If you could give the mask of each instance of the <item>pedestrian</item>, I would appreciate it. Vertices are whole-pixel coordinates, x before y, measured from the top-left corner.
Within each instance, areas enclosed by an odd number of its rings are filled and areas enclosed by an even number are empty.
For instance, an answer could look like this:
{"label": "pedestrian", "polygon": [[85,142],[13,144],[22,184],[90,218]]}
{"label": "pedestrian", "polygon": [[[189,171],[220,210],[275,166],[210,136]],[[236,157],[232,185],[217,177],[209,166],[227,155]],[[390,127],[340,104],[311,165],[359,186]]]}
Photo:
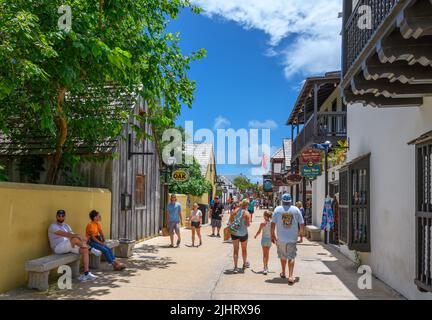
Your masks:
{"label": "pedestrian", "polygon": [[[291,285],[295,283],[294,273],[295,261],[297,254],[297,243],[299,232],[303,237],[304,233],[304,221],[300,211],[298,208],[292,205],[293,202],[290,194],[284,194],[282,197],[282,205],[277,207],[273,214],[271,229],[272,238],[272,242],[277,245],[278,255],[281,262],[282,269],[281,278],[286,279],[286,266],[288,261],[289,272],[288,281]],[[299,229],[299,224],[300,226],[300,232]]]}
{"label": "pedestrian", "polygon": [[178,238],[177,243],[177,247],[179,247],[181,243],[180,224],[182,224],[182,210],[181,206],[179,202],[177,202],[177,198],[175,194],[172,194],[171,197],[170,202],[167,207],[166,218],[167,223],[169,231],[170,239],[171,242],[170,247],[173,248],[174,246],[174,232]]}
{"label": "pedestrian", "polygon": [[[219,197],[216,196],[214,200],[214,204],[210,207],[210,213],[211,219],[212,233],[211,237],[216,237],[221,238],[220,232],[222,225],[222,220],[224,212],[224,208],[220,201]],[[216,236],[215,232],[217,228],[217,234]]]}
{"label": "pedestrian", "polygon": [[[79,234],[73,232],[71,227],[65,223],[66,215],[65,210],[58,210],[56,214],[56,222],[51,224],[48,230],[48,236],[50,245],[52,252],[58,255],[68,254],[69,253],[80,254],[83,262],[84,270],[84,274],[77,279],[82,282],[92,281],[98,278],[89,271],[89,248],[87,244],[87,239]],[[93,248],[92,248],[90,252],[100,256],[101,252]]]}
{"label": "pedestrian", "polygon": [[[299,200],[296,204],[296,206],[300,211],[302,215],[304,222],[305,220],[305,209],[303,207],[303,203],[300,201]],[[303,236],[304,235],[300,234],[300,243],[303,243]],[[299,228],[300,230],[300,225]]]}
{"label": "pedestrian", "polygon": [[121,271],[125,269],[125,265],[117,261],[115,256],[111,249],[106,245],[106,240],[102,229],[101,222],[101,215],[97,210],[93,210],[89,213],[89,217],[91,221],[86,228],[86,234],[88,241],[88,245],[92,248],[98,250],[103,253],[105,257],[107,262],[113,267],[114,271]]}
{"label": "pedestrian", "polygon": [[201,210],[199,210],[199,206],[196,202],[195,204],[194,202],[193,209],[190,214],[190,219],[192,231],[192,247],[195,247],[195,236],[197,233],[200,242],[199,246],[202,246],[202,238],[201,234],[202,218],[203,215]]}
{"label": "pedestrian", "polygon": [[253,198],[251,197],[250,196],[248,208],[248,212],[250,213],[251,217],[251,224],[253,221],[253,217],[255,210],[255,202]]}
{"label": "pedestrian", "polygon": [[243,266],[243,271],[250,266],[247,260],[248,231],[250,224],[251,217],[247,209],[249,205],[249,201],[246,199],[240,203],[240,208],[231,214],[229,221],[229,227],[231,232],[231,236],[233,245],[233,252],[234,268],[233,273],[236,274],[242,271],[238,268],[238,264],[240,245],[242,250]]}
{"label": "pedestrian", "polygon": [[264,268],[262,274],[267,275],[269,271],[268,266],[270,250],[272,245],[271,230],[271,225],[272,213],[268,211],[264,211],[264,221],[265,222],[261,223],[259,230],[255,236],[255,240],[259,236],[262,231],[262,236],[261,243],[263,254],[263,262]]}

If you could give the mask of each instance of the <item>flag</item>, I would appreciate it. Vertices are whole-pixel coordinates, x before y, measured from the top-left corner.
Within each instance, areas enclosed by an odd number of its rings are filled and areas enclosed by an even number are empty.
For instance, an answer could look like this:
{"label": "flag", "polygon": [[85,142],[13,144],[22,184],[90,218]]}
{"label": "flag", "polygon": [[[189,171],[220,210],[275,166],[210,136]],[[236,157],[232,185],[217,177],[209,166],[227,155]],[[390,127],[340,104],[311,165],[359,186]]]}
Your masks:
{"label": "flag", "polygon": [[267,155],[265,153],[262,158],[262,163],[261,165],[263,169],[267,169],[268,165],[268,161],[269,159]]}

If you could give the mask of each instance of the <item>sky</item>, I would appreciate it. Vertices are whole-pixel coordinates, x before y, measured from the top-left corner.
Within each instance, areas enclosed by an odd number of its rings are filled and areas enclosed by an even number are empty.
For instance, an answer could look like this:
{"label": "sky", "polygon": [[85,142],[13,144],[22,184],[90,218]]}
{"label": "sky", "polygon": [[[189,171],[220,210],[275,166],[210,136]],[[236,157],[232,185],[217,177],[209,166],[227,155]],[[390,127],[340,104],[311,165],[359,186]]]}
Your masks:
{"label": "sky", "polygon": [[[177,20],[170,23],[170,31],[180,32],[182,52],[187,55],[200,48],[207,49],[207,57],[200,61],[193,63],[189,74],[190,78],[197,81],[196,99],[192,109],[184,108],[176,124],[184,126],[186,121],[194,121],[194,131],[201,129],[247,129],[270,129],[271,137],[269,148],[271,155],[282,145],[282,139],[290,137],[291,132],[286,123],[306,76],[322,75],[326,72],[340,70],[341,22],[337,15],[342,9],[342,0],[191,0],[196,4],[201,6],[205,11],[200,16],[185,10]],[[217,174],[231,176],[241,174],[248,176],[253,182],[262,181],[261,175],[266,170],[257,165],[217,165]],[[237,159],[245,150],[237,145]],[[260,140],[259,145],[268,143]]]}

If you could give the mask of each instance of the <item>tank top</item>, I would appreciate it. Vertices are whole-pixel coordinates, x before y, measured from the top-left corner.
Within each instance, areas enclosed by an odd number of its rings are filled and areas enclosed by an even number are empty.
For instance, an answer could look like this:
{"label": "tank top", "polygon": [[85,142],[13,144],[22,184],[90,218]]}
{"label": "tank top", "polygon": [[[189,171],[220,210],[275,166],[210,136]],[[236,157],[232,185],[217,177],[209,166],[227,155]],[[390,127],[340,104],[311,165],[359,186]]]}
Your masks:
{"label": "tank top", "polygon": [[245,219],[244,220],[243,215],[245,211],[244,209],[239,209],[239,211],[237,214],[236,218],[239,217],[241,217],[240,222],[240,227],[238,230],[234,235],[239,237],[243,237],[247,235],[248,233],[248,232]]}
{"label": "tank top", "polygon": [[271,222],[266,222],[266,224],[263,230],[263,234],[262,237],[266,239],[271,239]]}

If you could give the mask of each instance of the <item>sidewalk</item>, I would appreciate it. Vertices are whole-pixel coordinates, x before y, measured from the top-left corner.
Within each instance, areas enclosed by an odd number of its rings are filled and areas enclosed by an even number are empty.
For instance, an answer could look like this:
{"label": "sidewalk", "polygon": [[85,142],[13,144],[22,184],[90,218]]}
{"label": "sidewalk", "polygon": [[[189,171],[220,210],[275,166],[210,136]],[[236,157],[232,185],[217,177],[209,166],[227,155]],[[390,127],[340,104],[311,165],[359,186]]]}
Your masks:
{"label": "sidewalk", "polygon": [[296,275],[298,282],[293,286],[289,286],[286,280],[279,278],[280,268],[275,247],[271,249],[270,266],[271,273],[267,276],[258,273],[262,268],[262,260],[260,239],[253,239],[261,221],[263,212],[259,211],[254,218],[254,222],[250,229],[249,256],[251,267],[244,274],[232,275],[232,247],[231,243],[223,243],[223,239],[208,237],[212,230],[208,225],[203,228],[203,246],[199,248],[188,247],[191,243],[190,230],[182,230],[182,244],[180,248],[168,248],[169,238],[158,237],[138,245],[132,258],[125,261],[128,269],[121,273],[111,271],[108,265],[104,264],[104,271],[94,272],[100,277],[96,282],[73,283],[73,291],[58,291],[54,283],[49,293],[40,293],[24,289],[19,289],[0,295],[0,299],[121,299],[134,300],[138,299],[199,300],[207,299],[222,300],[238,299],[242,300],[267,299],[276,300],[317,299],[321,300],[326,299],[350,300],[357,299],[404,299],[378,280],[373,279],[373,290],[361,290],[357,288],[358,275],[353,263],[341,255],[331,247],[324,247],[319,243],[306,242],[299,246],[299,254],[296,267]]}

